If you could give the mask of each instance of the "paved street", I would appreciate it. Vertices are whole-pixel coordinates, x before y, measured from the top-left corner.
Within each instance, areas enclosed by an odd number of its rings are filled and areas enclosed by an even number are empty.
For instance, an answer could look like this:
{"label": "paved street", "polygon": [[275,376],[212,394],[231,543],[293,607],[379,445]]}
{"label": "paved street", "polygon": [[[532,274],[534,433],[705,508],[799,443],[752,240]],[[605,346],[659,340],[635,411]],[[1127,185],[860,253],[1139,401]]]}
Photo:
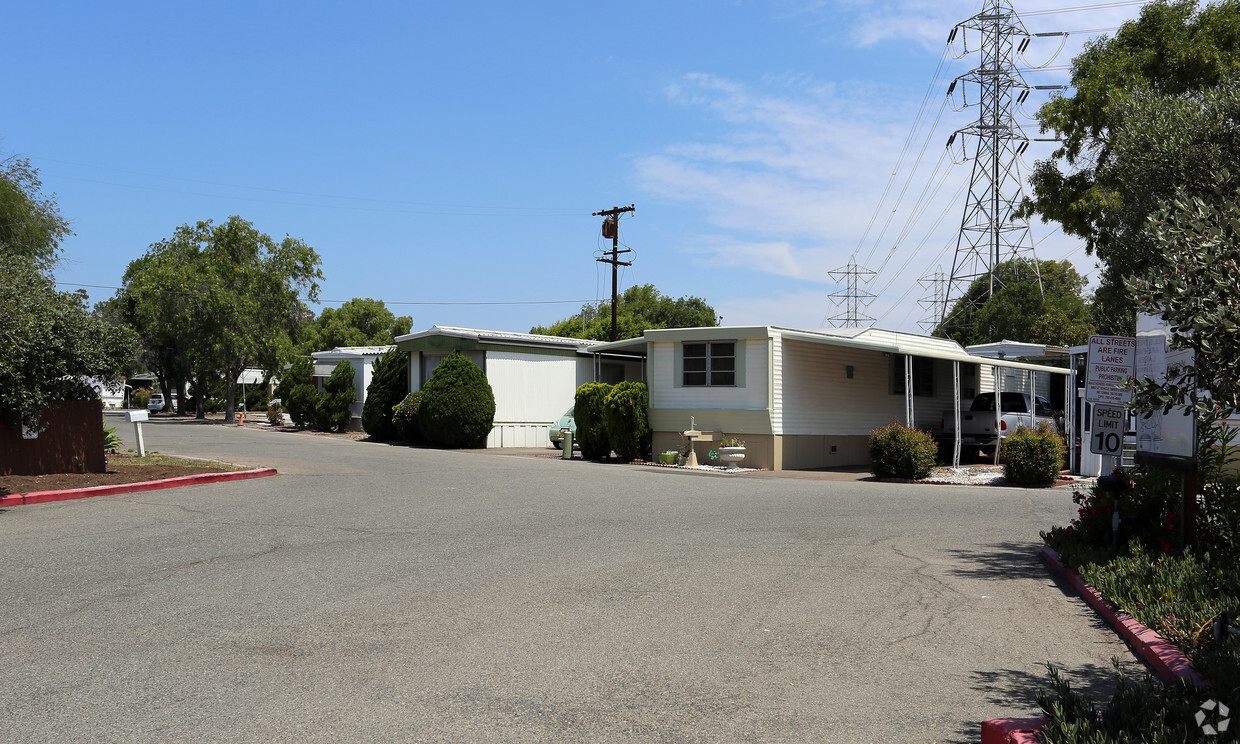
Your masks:
{"label": "paved street", "polygon": [[5,509],[0,514],[0,717],[2,742],[976,742],[982,718],[1036,713],[1032,694],[1045,680],[1044,661],[1060,663],[1083,688],[1108,677],[1111,656],[1132,657],[1078,600],[1063,593],[1036,559],[1038,531],[1073,514],[1069,491],[902,485],[770,477],[695,476],[661,469],[424,450],[183,422],[155,422],[145,426],[148,449],[279,468],[278,477]]}

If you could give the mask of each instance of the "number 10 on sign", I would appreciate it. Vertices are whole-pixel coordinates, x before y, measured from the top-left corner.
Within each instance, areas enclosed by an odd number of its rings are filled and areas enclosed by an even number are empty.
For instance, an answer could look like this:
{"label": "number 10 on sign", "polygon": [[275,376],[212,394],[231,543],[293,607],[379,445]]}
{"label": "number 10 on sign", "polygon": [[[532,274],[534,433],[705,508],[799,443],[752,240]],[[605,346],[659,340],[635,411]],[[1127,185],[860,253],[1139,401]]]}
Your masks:
{"label": "number 10 on sign", "polygon": [[1116,456],[1122,452],[1124,428],[1126,416],[1123,407],[1096,405],[1092,406],[1090,451],[1095,454]]}

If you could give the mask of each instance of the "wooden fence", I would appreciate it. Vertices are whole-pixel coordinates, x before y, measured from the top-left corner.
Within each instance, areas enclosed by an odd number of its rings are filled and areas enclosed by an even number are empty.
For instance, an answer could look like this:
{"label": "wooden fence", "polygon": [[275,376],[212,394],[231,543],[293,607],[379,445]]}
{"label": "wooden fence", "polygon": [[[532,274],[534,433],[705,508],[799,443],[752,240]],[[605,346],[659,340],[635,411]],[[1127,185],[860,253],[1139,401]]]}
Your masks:
{"label": "wooden fence", "polygon": [[0,423],[0,475],[36,475],[73,472],[105,472],[106,466],[103,438],[102,415],[102,402],[98,400],[71,400],[55,402],[43,416],[43,430],[34,438],[25,438],[23,430]]}

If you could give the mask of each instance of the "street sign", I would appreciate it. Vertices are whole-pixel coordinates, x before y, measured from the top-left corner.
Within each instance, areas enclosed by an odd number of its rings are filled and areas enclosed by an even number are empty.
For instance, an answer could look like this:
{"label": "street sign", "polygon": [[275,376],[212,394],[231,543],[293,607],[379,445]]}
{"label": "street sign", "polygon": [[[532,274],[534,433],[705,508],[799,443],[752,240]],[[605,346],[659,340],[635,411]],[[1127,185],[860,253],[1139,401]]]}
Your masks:
{"label": "street sign", "polygon": [[1123,380],[1134,375],[1136,339],[1128,337],[1094,335],[1090,337],[1086,371],[1085,397],[1087,402],[1097,405],[1124,407],[1131,398],[1131,392],[1122,387]]}
{"label": "street sign", "polygon": [[1122,451],[1125,420],[1126,418],[1125,410],[1121,407],[1093,405],[1091,421],[1090,451],[1095,454],[1115,456],[1119,456]]}

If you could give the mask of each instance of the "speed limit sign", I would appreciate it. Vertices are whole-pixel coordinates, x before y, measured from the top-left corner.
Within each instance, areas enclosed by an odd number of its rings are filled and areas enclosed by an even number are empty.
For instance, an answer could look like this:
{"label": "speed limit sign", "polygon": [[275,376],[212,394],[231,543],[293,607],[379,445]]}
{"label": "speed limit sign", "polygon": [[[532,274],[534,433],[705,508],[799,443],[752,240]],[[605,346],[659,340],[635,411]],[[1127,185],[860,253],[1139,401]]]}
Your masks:
{"label": "speed limit sign", "polygon": [[1111,406],[1095,405],[1092,408],[1090,444],[1090,451],[1095,454],[1117,456],[1121,454],[1123,442],[1124,426],[1126,417],[1124,408]]}

